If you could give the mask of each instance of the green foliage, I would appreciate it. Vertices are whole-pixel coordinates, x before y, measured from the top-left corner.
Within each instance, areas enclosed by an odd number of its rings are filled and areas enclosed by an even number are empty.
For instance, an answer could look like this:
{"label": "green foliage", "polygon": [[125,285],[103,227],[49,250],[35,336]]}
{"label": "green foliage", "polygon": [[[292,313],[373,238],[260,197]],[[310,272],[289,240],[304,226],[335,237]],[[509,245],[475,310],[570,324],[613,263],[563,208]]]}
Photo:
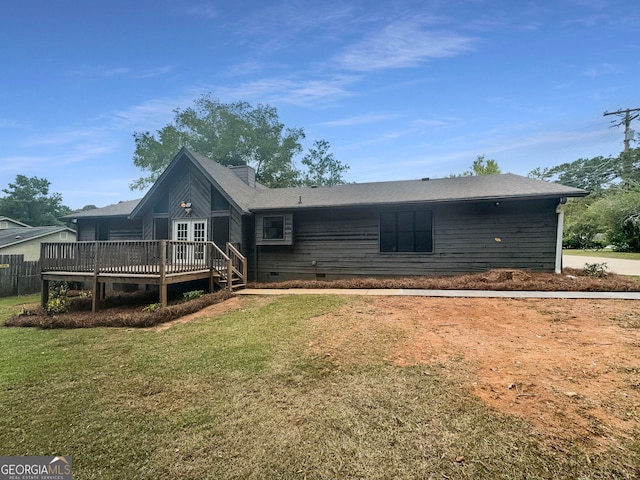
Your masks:
{"label": "green foliage", "polygon": [[588,276],[595,277],[603,277],[607,275],[607,271],[608,267],[606,262],[601,263],[586,263],[583,269],[583,273]]}
{"label": "green foliage", "polygon": [[604,205],[606,209],[604,215],[608,223],[607,238],[610,244],[620,251],[640,252],[640,189],[636,190],[623,189],[618,191],[615,195],[610,195],[601,201]]}
{"label": "green foliage", "polygon": [[565,228],[563,236],[564,245],[570,248],[591,248],[612,245],[618,250],[640,252],[640,149],[636,148],[615,157],[604,157],[600,156],[589,159],[582,159],[548,168],[536,168],[528,175],[541,180],[557,182],[569,186],[586,189],[592,194],[587,198],[571,200],[565,207]]}
{"label": "green foliage", "polygon": [[461,174],[453,174],[448,177],[452,178],[456,177],[489,175],[498,174],[502,173],[496,161],[492,159],[485,159],[485,155],[478,155],[476,159],[473,162],[470,169],[466,171]]}
{"label": "green foliage", "polygon": [[602,220],[597,208],[590,208],[593,203],[593,199],[589,197],[584,198],[570,199],[564,207],[565,215],[563,237],[563,245],[567,248],[578,248],[582,249],[593,248],[598,248],[604,246],[597,239],[599,234],[603,233]]}
{"label": "green foliage", "polygon": [[346,183],[341,175],[348,170],[349,166],[343,164],[334,157],[333,153],[329,153],[330,143],[325,140],[318,140],[303,158],[302,163],[307,169],[303,176],[301,183],[306,186],[328,186]]}
{"label": "green foliage", "polygon": [[[565,245],[570,248],[593,248],[611,244],[617,250],[621,251],[640,252],[640,190],[623,188],[611,188],[604,194],[598,197],[573,200],[566,204],[566,216],[563,240]],[[604,239],[598,240],[599,235]]]}
{"label": "green foliage", "polygon": [[[195,101],[193,107],[175,110],[174,121],[153,134],[149,132],[134,132],[135,147],[133,160],[135,165],[149,174],[137,180],[131,185],[131,189],[144,189],[156,180],[181,147],[187,147],[226,166],[249,164],[256,170],[256,180],[272,188],[300,185],[303,181],[302,174],[295,164],[294,158],[303,151],[301,142],[305,137],[303,128],[286,128],[280,121],[276,110],[273,106],[259,104],[255,107],[246,102],[223,103],[206,93]],[[314,179],[321,171],[329,175],[326,181],[336,181],[335,172],[341,173],[346,168],[327,153],[328,143],[315,144],[316,154],[313,149],[309,154],[308,172]]]}
{"label": "green foliage", "polygon": [[600,194],[618,185],[633,186],[640,186],[640,149],[632,149],[627,153],[622,153],[617,157],[604,157],[600,156],[589,159],[582,158],[575,161],[548,168],[536,168],[527,175],[531,177],[546,181],[550,181],[573,187],[585,189],[594,194]]}
{"label": "green foliage", "polygon": [[549,168],[537,168],[530,172],[528,176],[546,181],[550,181],[573,187],[585,189],[593,193],[598,193],[612,186],[619,179],[620,163],[619,158],[597,156],[591,159],[579,159],[570,163],[566,163]]}
{"label": "green foliage", "polygon": [[153,303],[143,308],[143,311],[148,312],[155,312],[161,309],[162,308],[162,304],[160,303]]}
{"label": "green foliage", "polygon": [[463,175],[468,176],[474,176],[487,175],[500,174],[501,172],[500,168],[495,160],[491,159],[486,160],[484,155],[479,155],[472,165],[471,170],[464,173]]}
{"label": "green foliage", "polygon": [[204,290],[194,290],[187,292],[183,293],[183,298],[184,296],[185,301],[187,301],[199,298],[204,294]]}
{"label": "green foliage", "polygon": [[14,183],[9,183],[8,188],[2,190],[6,195],[0,199],[0,215],[9,217],[32,226],[63,225],[59,217],[72,212],[69,208],[63,205],[61,195],[57,193],[49,193],[50,182],[44,178],[33,177],[29,178],[23,175],[17,175]]}
{"label": "green foliage", "polygon": [[62,314],[67,312],[68,310],[69,303],[67,295],[68,290],[68,286],[66,282],[55,282],[50,288],[48,296],[48,300],[44,308],[45,312],[48,316],[53,316]]}

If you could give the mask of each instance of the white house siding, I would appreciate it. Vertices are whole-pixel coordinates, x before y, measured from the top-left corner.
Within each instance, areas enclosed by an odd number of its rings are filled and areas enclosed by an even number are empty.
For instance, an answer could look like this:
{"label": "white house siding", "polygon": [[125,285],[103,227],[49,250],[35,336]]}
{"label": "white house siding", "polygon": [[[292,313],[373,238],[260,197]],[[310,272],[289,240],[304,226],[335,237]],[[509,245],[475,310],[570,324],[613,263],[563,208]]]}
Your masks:
{"label": "white house siding", "polygon": [[[76,241],[76,234],[67,230],[66,231],[53,233],[45,236],[32,239],[21,243],[0,248],[0,254],[5,255],[20,254],[24,255],[24,261],[37,261],[40,257],[40,244],[48,242],[72,242]],[[63,238],[64,234],[67,237]]]}

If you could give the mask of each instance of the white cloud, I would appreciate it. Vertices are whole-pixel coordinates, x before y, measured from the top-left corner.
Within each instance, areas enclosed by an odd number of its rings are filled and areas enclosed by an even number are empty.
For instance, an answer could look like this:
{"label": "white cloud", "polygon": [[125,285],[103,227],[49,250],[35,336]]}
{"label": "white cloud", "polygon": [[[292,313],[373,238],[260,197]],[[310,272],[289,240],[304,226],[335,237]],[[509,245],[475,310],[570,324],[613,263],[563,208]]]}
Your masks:
{"label": "white cloud", "polygon": [[388,25],[380,32],[369,32],[366,38],[348,48],[334,59],[338,66],[347,70],[360,71],[369,71],[416,66],[429,59],[442,58],[457,55],[470,50],[475,42],[475,38],[448,31],[433,29],[430,21],[414,19],[396,21]]}
{"label": "white cloud", "polygon": [[108,128],[113,129],[134,129],[139,130],[160,128],[165,124],[171,121],[175,109],[186,104],[191,104],[195,97],[186,98],[156,99],[132,106],[126,109],[110,112],[103,115],[98,119],[103,120],[107,120]]}
{"label": "white cloud", "polygon": [[399,117],[395,114],[369,114],[367,115],[363,115],[346,118],[338,120],[328,121],[319,123],[316,125],[323,126],[338,126],[338,127],[359,125],[372,123],[386,120]]}
{"label": "white cloud", "polygon": [[313,80],[301,80],[281,77],[267,78],[246,83],[236,87],[223,87],[215,90],[222,97],[232,99],[274,104],[287,103],[300,106],[316,106],[333,102],[339,98],[352,95],[346,88],[357,80],[353,76],[337,76],[332,78]]}
{"label": "white cloud", "polygon": [[173,70],[173,66],[167,65],[153,68],[143,69],[134,69],[122,66],[116,67],[88,66],[84,65],[70,73],[74,76],[99,77],[124,77],[134,79],[144,79],[156,77],[166,74]]}
{"label": "white cloud", "polygon": [[194,4],[187,5],[184,10],[186,14],[209,19],[215,19],[219,17],[219,10],[213,5],[206,3],[192,3]]}
{"label": "white cloud", "polygon": [[42,134],[36,138],[25,139],[22,146],[28,148],[46,146],[60,146],[78,142],[78,141],[94,137],[98,134],[98,131],[93,129],[79,129],[77,130],[69,130],[46,134]]}
{"label": "white cloud", "polygon": [[22,173],[26,171],[30,171],[36,167],[50,163],[51,157],[46,156],[28,155],[14,155],[16,156],[0,157],[0,173]]}
{"label": "white cloud", "polygon": [[24,129],[28,127],[18,121],[6,118],[0,118],[0,128],[11,128]]}
{"label": "white cloud", "polygon": [[620,73],[620,69],[613,65],[608,63],[602,63],[602,64],[595,66],[590,67],[584,70],[583,73],[585,76],[592,77],[599,77],[604,75],[615,74]]}

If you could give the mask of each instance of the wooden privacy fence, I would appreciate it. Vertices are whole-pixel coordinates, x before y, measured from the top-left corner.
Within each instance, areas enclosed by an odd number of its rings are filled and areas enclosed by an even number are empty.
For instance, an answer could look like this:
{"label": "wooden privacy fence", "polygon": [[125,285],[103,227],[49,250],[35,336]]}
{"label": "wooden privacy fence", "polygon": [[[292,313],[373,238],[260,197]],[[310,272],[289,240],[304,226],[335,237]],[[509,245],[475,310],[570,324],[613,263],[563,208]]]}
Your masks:
{"label": "wooden privacy fence", "polygon": [[24,255],[0,255],[0,297],[4,297],[36,293],[40,292],[41,287],[40,274],[40,268],[41,266],[39,261],[24,261]]}

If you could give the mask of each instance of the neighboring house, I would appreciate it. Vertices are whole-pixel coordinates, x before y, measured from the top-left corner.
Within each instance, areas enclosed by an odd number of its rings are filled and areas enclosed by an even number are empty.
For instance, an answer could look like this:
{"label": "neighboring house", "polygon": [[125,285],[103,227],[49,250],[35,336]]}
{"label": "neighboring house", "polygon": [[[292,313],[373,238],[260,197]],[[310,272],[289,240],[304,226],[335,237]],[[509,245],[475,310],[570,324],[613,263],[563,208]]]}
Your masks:
{"label": "neighboring house", "polygon": [[[44,242],[71,242],[76,240],[76,232],[69,228],[62,226],[48,226],[32,227],[7,217],[0,217],[0,255],[24,255],[23,261],[37,261],[40,257],[40,244]],[[9,227],[1,228],[5,225],[9,225]]]}
{"label": "neighboring house", "polygon": [[29,225],[5,216],[0,216],[0,230],[4,230],[9,228],[24,227],[29,227]]}
{"label": "neighboring house", "polygon": [[561,271],[562,213],[560,207],[568,198],[588,195],[584,190],[510,174],[339,185],[331,187],[310,187],[270,189],[256,182],[254,170],[248,166],[229,168],[183,147],[143,198],[98,209],[80,212],[67,216],[77,222],[78,240],[174,240],[213,241],[224,248],[226,242],[234,243],[247,258],[249,279],[261,281],[296,279],[331,279],[361,276],[449,275],[499,268],[514,268],[541,271]]}

